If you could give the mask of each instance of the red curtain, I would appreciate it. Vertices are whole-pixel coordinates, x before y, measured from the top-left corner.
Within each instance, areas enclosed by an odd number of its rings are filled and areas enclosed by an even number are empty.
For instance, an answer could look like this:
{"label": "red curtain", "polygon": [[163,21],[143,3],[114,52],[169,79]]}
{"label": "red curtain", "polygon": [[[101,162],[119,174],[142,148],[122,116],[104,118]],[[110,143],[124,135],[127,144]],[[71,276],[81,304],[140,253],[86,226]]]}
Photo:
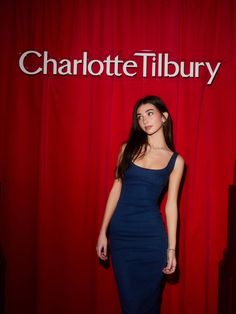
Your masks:
{"label": "red curtain", "polygon": [[[28,314],[75,314],[80,313],[113,314],[120,313],[118,297],[111,265],[108,269],[101,266],[96,256],[95,247],[107,197],[112,184],[115,164],[121,143],[129,134],[132,110],[135,100],[148,94],[156,94],[163,98],[172,114],[176,149],[185,159],[186,169],[179,200],[179,275],[176,282],[167,284],[163,294],[162,313],[189,314],[212,314],[217,312],[218,268],[227,239],[227,211],[228,185],[232,183],[234,160],[236,156],[235,134],[236,60],[236,8],[234,0],[165,1],[161,0],[135,1],[82,0],[20,1],[1,1],[0,26],[2,40],[1,51],[1,152],[0,156],[1,206],[0,218],[1,278],[5,299],[5,314],[23,313]],[[209,62],[215,67],[218,62],[222,62],[211,85],[206,83],[210,78],[205,66],[200,68],[199,77],[144,77],[139,73],[134,76],[82,75],[81,71],[76,75],[52,75],[52,63],[48,74],[27,75],[19,68],[19,59],[26,50],[41,52],[48,51],[48,55],[58,61],[64,59],[81,59],[82,53],[87,50],[89,59],[104,60],[109,55],[131,60],[135,52],[147,50],[157,53],[168,53],[169,59],[176,62]],[[33,54],[25,63],[28,69],[37,69],[42,59]],[[100,70],[97,62],[92,70]],[[130,67],[129,71],[133,73],[135,69]]]}

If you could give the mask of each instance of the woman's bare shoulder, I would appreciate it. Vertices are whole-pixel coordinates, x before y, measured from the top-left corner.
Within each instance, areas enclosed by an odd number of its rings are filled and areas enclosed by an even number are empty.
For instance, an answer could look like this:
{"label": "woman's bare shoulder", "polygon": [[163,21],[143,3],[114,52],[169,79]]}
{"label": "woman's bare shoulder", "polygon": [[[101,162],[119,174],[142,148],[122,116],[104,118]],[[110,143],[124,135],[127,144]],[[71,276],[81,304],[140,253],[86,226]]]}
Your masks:
{"label": "woman's bare shoulder", "polygon": [[123,142],[121,145],[118,156],[118,160],[120,161],[123,155],[125,148],[127,144],[127,142]]}
{"label": "woman's bare shoulder", "polygon": [[127,142],[123,142],[121,146],[121,151],[123,152],[127,144]]}
{"label": "woman's bare shoulder", "polygon": [[177,158],[178,162],[184,164],[185,162],[184,158],[183,157],[183,156],[178,153],[177,154]]}
{"label": "woman's bare shoulder", "polygon": [[177,157],[176,158],[175,167],[173,168],[183,169],[185,164],[185,161],[183,157],[178,153]]}
{"label": "woman's bare shoulder", "polygon": [[121,146],[119,154],[121,156],[123,153],[127,144],[127,142],[123,142],[121,145]]}

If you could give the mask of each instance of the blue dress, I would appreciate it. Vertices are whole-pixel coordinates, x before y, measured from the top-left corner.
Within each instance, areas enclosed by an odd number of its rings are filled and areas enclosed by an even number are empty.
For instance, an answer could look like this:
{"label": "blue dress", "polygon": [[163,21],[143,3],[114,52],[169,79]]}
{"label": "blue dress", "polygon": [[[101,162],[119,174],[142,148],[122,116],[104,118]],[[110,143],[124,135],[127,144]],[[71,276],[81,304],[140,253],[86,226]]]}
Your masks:
{"label": "blue dress", "polygon": [[160,196],[168,182],[169,176],[174,166],[178,153],[174,152],[165,168],[156,170],[144,168],[131,163],[125,174],[119,199],[116,208],[110,221],[109,232],[111,259],[120,299],[123,314],[158,314],[159,308],[161,282],[164,276],[162,269],[166,266],[168,239],[166,230],[164,226],[158,203]]}

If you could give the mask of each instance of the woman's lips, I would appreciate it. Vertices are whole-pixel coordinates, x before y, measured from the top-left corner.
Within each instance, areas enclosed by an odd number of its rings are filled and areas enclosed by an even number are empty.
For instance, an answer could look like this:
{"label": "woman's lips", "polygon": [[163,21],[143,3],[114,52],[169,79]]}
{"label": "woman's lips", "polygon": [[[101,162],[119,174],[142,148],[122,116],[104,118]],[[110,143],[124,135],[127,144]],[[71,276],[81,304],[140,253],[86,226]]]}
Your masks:
{"label": "woman's lips", "polygon": [[145,126],[145,129],[146,131],[150,129],[151,128],[153,127],[151,126]]}

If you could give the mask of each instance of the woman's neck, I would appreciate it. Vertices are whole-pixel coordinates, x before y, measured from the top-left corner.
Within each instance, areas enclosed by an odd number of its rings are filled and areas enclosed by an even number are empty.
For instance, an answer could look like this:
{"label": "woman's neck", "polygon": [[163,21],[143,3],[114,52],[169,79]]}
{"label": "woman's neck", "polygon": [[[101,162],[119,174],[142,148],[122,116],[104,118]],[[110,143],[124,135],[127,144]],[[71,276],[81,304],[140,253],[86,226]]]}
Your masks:
{"label": "woman's neck", "polygon": [[168,150],[168,147],[165,141],[164,134],[163,135],[163,131],[161,128],[160,132],[150,135],[148,135],[148,143],[149,147],[153,150]]}

